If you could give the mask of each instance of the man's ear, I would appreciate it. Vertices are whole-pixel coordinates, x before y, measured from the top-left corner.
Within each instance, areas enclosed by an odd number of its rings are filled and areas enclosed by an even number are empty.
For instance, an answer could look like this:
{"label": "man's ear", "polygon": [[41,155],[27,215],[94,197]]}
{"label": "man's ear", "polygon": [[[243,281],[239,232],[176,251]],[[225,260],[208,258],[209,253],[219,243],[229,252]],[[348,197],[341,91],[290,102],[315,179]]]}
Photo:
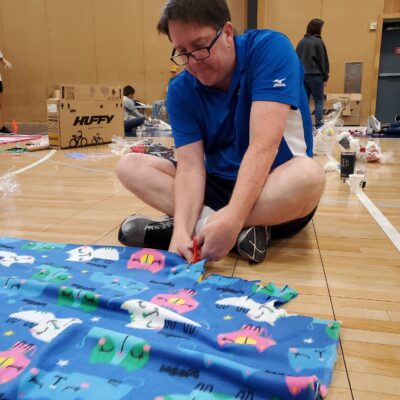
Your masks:
{"label": "man's ear", "polygon": [[227,22],[225,25],[224,29],[223,36],[226,42],[229,46],[233,44],[233,39],[235,32],[234,33],[234,28],[231,22]]}

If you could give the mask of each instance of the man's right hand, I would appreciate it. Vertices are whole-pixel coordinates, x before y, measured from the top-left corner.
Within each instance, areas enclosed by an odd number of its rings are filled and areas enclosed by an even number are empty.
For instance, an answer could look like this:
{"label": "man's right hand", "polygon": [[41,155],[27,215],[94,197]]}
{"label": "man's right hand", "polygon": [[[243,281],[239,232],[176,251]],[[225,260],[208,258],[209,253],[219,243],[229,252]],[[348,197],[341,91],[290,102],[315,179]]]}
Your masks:
{"label": "man's right hand", "polygon": [[170,253],[171,252],[177,253],[185,258],[187,262],[191,262],[193,257],[193,241],[189,235],[185,232],[178,232],[174,231],[170,244],[169,249]]}

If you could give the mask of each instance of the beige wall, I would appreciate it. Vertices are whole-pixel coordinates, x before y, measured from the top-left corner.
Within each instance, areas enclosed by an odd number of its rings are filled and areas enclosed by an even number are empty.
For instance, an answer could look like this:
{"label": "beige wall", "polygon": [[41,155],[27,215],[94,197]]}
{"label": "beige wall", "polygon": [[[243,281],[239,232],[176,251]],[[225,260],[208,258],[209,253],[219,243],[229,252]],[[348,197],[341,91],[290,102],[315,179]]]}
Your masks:
{"label": "beige wall", "polygon": [[[46,121],[45,101],[50,88],[59,83],[70,83],[110,85],[121,85],[132,84],[137,90],[136,97],[148,103],[163,97],[169,77],[170,55],[171,47],[167,38],[158,34],[155,29],[164,0],[0,0],[0,47],[6,58],[12,62],[14,67],[12,71],[2,71],[5,92],[3,96],[6,120],[29,121]],[[363,62],[363,75],[362,92],[364,100],[362,107],[362,122],[366,121],[367,116],[371,110],[372,88],[377,33],[369,30],[369,24],[378,20],[378,14],[400,12],[400,0],[258,0],[258,24],[261,29],[265,27],[285,32],[295,46],[303,35],[309,20],[316,17],[324,19],[323,37],[326,43],[331,63],[331,78],[325,91],[344,92],[345,62]],[[247,19],[247,0],[228,0],[234,24],[240,33],[246,29]]]}
{"label": "beige wall", "polygon": [[384,10],[384,14],[385,13],[389,14],[400,13],[400,0],[385,0]]}
{"label": "beige wall", "polygon": [[[171,47],[167,37],[157,35],[156,26],[164,0],[0,0],[0,48],[8,60],[12,62],[14,68],[10,71],[1,71],[5,88],[3,96],[5,117],[8,121],[15,119],[20,122],[46,121],[46,98],[51,88],[56,84],[65,83],[112,85],[121,85],[132,84],[136,89],[136,97],[148,102],[164,97],[166,85],[170,76],[169,72]],[[229,0],[233,21],[239,32],[244,31],[246,24],[247,0]]]}
{"label": "beige wall", "polygon": [[400,0],[272,0],[259,0],[259,9],[258,24],[260,28],[276,29],[286,34],[295,46],[305,33],[307,24],[312,18],[322,18],[325,22],[322,35],[328,51],[331,67],[330,79],[324,92],[339,93],[344,92],[345,66],[347,62],[363,62],[362,94],[363,98],[361,113],[361,123],[365,123],[371,110],[371,100],[373,93],[374,64],[376,48],[377,31],[369,30],[370,22],[377,22],[379,15],[385,12],[396,12],[400,6]]}

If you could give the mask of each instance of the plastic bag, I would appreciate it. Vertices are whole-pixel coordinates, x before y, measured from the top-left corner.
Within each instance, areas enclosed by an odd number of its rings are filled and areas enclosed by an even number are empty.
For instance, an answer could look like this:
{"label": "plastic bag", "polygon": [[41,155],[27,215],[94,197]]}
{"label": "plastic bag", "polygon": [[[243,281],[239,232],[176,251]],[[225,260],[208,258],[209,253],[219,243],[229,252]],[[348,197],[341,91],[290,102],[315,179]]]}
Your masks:
{"label": "plastic bag", "polygon": [[130,144],[128,141],[121,137],[113,135],[115,136],[112,137],[112,141],[109,145],[112,154],[117,155],[122,155],[130,152],[130,149],[132,145],[132,141]]}
{"label": "plastic bag", "polygon": [[394,158],[393,151],[382,152],[380,147],[377,143],[373,141],[369,141],[366,146],[366,158],[367,162],[379,162],[383,164],[389,163],[393,163],[394,162]]}
{"label": "plastic bag", "polygon": [[330,154],[336,141],[336,137],[338,134],[337,128],[343,125],[343,122],[339,119],[342,111],[341,105],[337,110],[327,115],[324,120],[324,124],[317,130],[314,138],[313,153],[316,155],[323,155]]}
{"label": "plastic bag", "polygon": [[159,143],[153,143],[153,140],[147,139],[136,143],[131,147],[130,151],[136,153],[141,153],[148,154],[160,157],[167,159],[171,161],[175,161],[175,156],[174,147],[169,147]]}
{"label": "plastic bag", "polygon": [[0,198],[3,199],[14,193],[18,192],[20,190],[20,186],[17,182],[15,176],[14,168],[11,168],[4,174],[0,176]]}
{"label": "plastic bag", "polygon": [[167,123],[159,119],[152,117],[148,117],[143,124],[136,128],[136,134],[141,133],[147,131],[155,131],[153,130],[162,131],[171,131],[171,126]]}

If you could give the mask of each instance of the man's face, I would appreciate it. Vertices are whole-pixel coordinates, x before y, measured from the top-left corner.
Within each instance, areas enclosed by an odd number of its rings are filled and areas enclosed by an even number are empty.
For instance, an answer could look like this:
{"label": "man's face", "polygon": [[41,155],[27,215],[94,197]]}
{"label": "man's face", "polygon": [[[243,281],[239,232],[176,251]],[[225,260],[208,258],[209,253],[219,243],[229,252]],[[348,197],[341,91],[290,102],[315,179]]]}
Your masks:
{"label": "man's face", "polygon": [[[229,81],[234,68],[234,57],[235,53],[233,39],[233,26],[228,21],[223,28],[220,36],[216,41],[210,51],[210,57],[203,60],[197,61],[190,57],[188,64],[185,65],[186,69],[193,75],[203,84],[207,86],[215,86],[226,90],[229,85]],[[196,23],[188,23],[178,20],[171,20],[168,25],[171,42],[175,49],[176,54],[184,53],[188,53],[199,48],[207,47],[216,35],[217,31],[213,26],[200,25]]]}

